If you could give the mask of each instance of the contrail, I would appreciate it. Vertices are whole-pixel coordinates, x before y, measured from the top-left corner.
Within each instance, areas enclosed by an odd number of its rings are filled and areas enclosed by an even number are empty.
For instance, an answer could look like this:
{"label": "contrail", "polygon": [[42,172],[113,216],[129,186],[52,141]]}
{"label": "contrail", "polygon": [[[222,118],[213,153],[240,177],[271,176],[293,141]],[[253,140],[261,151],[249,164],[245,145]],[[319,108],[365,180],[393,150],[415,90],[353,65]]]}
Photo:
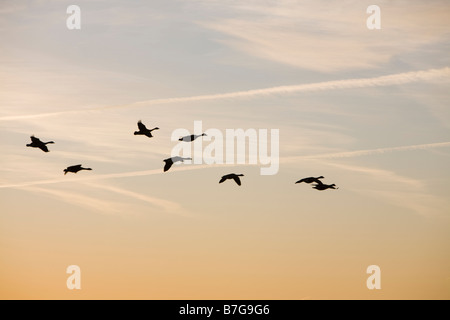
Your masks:
{"label": "contrail", "polygon": [[[313,155],[309,156],[288,157],[280,159],[282,163],[290,163],[302,160],[312,160],[346,158],[386,153],[391,152],[423,150],[446,147],[450,147],[450,142],[444,142],[438,143],[416,145],[374,149],[324,154]],[[9,188],[22,188],[34,186],[70,182],[84,182],[96,180],[145,176],[160,174],[164,174],[161,169],[153,169],[155,170],[140,171],[89,176],[72,178],[43,180],[18,183],[0,185],[0,189]],[[207,165],[185,166],[175,169],[178,171],[187,171],[204,169],[209,168],[225,167],[234,166],[230,164],[216,164],[214,165]],[[251,166],[248,164],[242,164],[241,166]]]}
{"label": "contrail", "polygon": [[381,154],[392,152],[406,151],[423,150],[445,147],[450,147],[450,142],[443,142],[441,143],[424,144],[418,145],[406,146],[386,148],[382,148],[365,150],[354,151],[333,153],[326,154],[322,154],[307,156],[289,157],[281,160],[284,162],[291,162],[299,160],[331,159],[346,158],[364,156],[370,155]]}
{"label": "contrail", "polygon": [[[93,175],[82,177],[66,177],[68,178],[42,180],[0,185],[0,189],[5,188],[21,188],[30,187],[38,185],[44,185],[61,183],[72,182],[84,182],[98,180],[120,178],[147,176],[161,174],[166,174],[168,173],[163,173],[162,169],[155,169],[153,170],[139,171],[120,173],[97,175]],[[200,165],[196,166],[187,166],[180,168],[175,169],[178,171],[182,171],[204,169],[210,166],[205,165],[201,166]]]}
{"label": "contrail", "polygon": [[80,109],[82,110],[65,111],[48,113],[34,114],[29,115],[9,116],[0,117],[0,121],[11,121],[18,120],[35,119],[49,117],[64,115],[81,113],[82,112],[91,111],[94,109]]}
{"label": "contrail", "polygon": [[361,78],[331,81],[307,84],[284,86],[227,93],[186,97],[155,99],[136,102],[128,104],[77,110],[29,115],[11,116],[0,117],[0,121],[17,120],[44,117],[56,116],[69,113],[81,113],[108,109],[125,108],[176,103],[183,103],[199,101],[206,101],[254,97],[297,93],[359,88],[391,86],[419,82],[424,82],[446,78],[450,77],[450,67],[403,73],[370,78]]}
{"label": "contrail", "polygon": [[144,105],[171,103],[212,100],[216,100],[234,98],[242,98],[280,94],[284,94],[333,90],[383,86],[398,85],[416,82],[433,80],[448,77],[450,76],[450,68],[446,67],[441,69],[433,69],[425,71],[410,72],[372,78],[366,78],[343,80],[330,81],[310,84],[306,84],[286,86],[281,86],[269,88],[235,92],[222,94],[206,95],[188,97],[161,99],[157,99],[138,102],[132,104],[133,106]]}

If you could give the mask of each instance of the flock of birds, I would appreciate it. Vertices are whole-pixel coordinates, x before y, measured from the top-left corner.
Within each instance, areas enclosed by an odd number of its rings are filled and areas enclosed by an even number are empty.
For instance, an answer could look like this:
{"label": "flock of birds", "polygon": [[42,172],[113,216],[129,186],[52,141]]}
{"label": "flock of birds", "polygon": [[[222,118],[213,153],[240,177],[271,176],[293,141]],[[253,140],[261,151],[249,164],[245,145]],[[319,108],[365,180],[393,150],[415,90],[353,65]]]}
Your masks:
{"label": "flock of birds", "polygon": [[314,177],[304,178],[296,182],[296,184],[305,183],[310,184],[317,183],[312,187],[317,190],[322,191],[329,189],[338,189],[335,184],[328,185],[323,183],[320,179],[325,179],[323,178],[325,177],[321,176],[316,178]]}
{"label": "flock of birds", "polygon": [[[304,178],[296,182],[296,184],[304,183],[309,184],[313,184],[313,188],[320,191],[331,189],[338,189],[335,184],[327,185],[320,180],[325,178],[322,176],[316,178],[312,177]],[[31,136],[31,143],[26,145],[27,147],[38,148],[45,152],[49,152],[47,145],[56,143],[54,141],[44,142],[34,136]],[[142,135],[152,139],[153,137],[152,131],[159,130],[158,126],[152,129],[148,129],[140,120],[137,125],[139,130],[134,132],[134,135]],[[164,160],[165,164],[164,168],[164,172],[169,171],[173,165],[178,162],[183,162],[187,160],[192,160],[192,158],[187,158],[176,156]],[[231,173],[223,176],[219,182],[221,184],[228,180],[234,180],[237,185],[241,186],[242,184],[240,177],[244,177],[244,174],[239,174]],[[63,170],[65,175],[68,173],[77,173],[84,170],[91,171],[93,168],[84,168],[81,164],[79,165],[70,166]],[[186,142],[192,142],[199,138],[206,136],[208,136],[204,133],[200,135],[192,135],[180,138],[179,141]]]}

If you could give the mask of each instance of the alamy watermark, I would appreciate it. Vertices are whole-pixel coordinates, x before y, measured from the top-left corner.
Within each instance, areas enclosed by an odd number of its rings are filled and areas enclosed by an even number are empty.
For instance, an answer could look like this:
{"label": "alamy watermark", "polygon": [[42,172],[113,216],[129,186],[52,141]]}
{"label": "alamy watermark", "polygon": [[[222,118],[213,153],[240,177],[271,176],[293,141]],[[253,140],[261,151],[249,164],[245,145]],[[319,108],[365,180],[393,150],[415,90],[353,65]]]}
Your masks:
{"label": "alamy watermark", "polygon": [[[66,25],[69,30],[81,30],[81,8],[77,5],[71,5],[67,7],[66,13],[71,15],[66,19]],[[369,30],[381,30],[381,8],[377,5],[370,5],[365,12],[370,15],[366,21],[366,25]]]}
{"label": "alamy watermark", "polygon": [[[261,175],[276,175],[279,170],[279,140],[280,138],[279,129],[226,129],[224,133],[221,130],[212,128],[203,131],[203,125],[202,121],[194,121],[194,130],[192,136],[188,129],[181,128],[173,131],[171,140],[179,143],[172,149],[171,156],[174,157],[179,156],[187,158],[192,158],[192,160],[185,163],[204,164],[210,165],[215,164],[240,164],[261,165]],[[183,137],[192,137],[191,139],[183,139]]]}
{"label": "alamy watermark", "polygon": [[71,15],[66,19],[66,25],[69,30],[80,30],[81,28],[81,10],[79,6],[75,5],[71,5],[67,8],[66,13]]}
{"label": "alamy watermark", "polygon": [[381,290],[381,268],[376,265],[372,265],[367,268],[367,274],[371,274],[370,275],[366,282],[367,288],[370,290]]}
{"label": "alamy watermark", "polygon": [[367,28],[370,30],[380,30],[381,28],[381,8],[376,5],[372,5],[367,8],[367,14],[371,14],[368,18],[366,22]]}
{"label": "alamy watermark", "polygon": [[68,274],[70,274],[66,282],[66,285],[69,290],[81,290],[81,270],[79,266],[75,265],[71,265],[67,267],[66,272]]}

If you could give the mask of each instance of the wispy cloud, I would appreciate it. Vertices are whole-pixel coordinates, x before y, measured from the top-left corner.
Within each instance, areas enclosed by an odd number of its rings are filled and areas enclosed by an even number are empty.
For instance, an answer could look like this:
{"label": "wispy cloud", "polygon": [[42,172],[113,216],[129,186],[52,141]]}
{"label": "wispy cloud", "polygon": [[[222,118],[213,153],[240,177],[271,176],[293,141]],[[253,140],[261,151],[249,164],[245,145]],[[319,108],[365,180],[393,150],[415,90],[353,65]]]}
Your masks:
{"label": "wispy cloud", "polygon": [[[86,110],[79,110],[66,111],[58,112],[54,112],[38,114],[25,115],[15,116],[5,116],[0,118],[0,121],[12,121],[19,120],[36,119],[48,117],[59,116],[66,116],[72,114],[86,113]],[[91,111],[93,110],[88,110]]]}
{"label": "wispy cloud", "polygon": [[30,185],[23,187],[23,190],[40,194],[46,194],[56,198],[61,201],[74,205],[105,214],[123,215],[123,211],[119,209],[119,204],[117,201],[105,200],[99,199],[101,198],[86,195],[79,192],[72,192],[47,188],[43,187],[38,187]]}
{"label": "wispy cloud", "polygon": [[133,172],[119,173],[99,175],[94,175],[83,177],[68,177],[64,179],[53,179],[33,181],[25,182],[15,183],[0,185],[0,188],[19,188],[17,189],[39,185],[45,185],[63,183],[71,183],[93,181],[98,180],[118,178],[133,177],[145,176],[159,174],[163,171],[161,170],[157,170],[137,171]]}
{"label": "wispy cloud", "polygon": [[364,194],[377,199],[383,199],[387,202],[398,207],[410,210],[420,215],[425,216],[444,217],[448,219],[450,217],[442,215],[448,211],[449,203],[448,201],[444,199],[431,194],[424,189],[416,189],[406,188],[403,190],[388,188],[388,190],[373,189],[365,188],[359,189],[353,188],[354,193]]}
{"label": "wispy cloud", "polygon": [[338,163],[321,160],[321,163],[325,164],[328,166],[334,167],[339,169],[367,175],[370,175],[373,179],[377,181],[384,182],[387,184],[391,183],[391,187],[393,183],[398,184],[394,187],[398,187],[398,185],[411,187],[419,189],[423,188],[424,184],[418,180],[407,177],[401,176],[392,171],[376,168],[360,166]]}
{"label": "wispy cloud", "polygon": [[443,142],[441,143],[436,143],[426,144],[407,146],[394,147],[363,150],[344,152],[331,153],[325,154],[320,154],[308,156],[288,157],[282,159],[282,162],[294,162],[300,160],[328,159],[347,158],[365,156],[395,152],[408,151],[425,150],[437,148],[450,147],[450,142]]}
{"label": "wispy cloud", "polygon": [[105,198],[101,196],[96,192],[94,197],[88,190],[92,188],[105,191],[108,193],[113,193],[144,202],[151,205],[160,212],[178,215],[185,217],[193,218],[195,216],[188,212],[180,205],[171,201],[134,192],[114,186],[88,182],[82,182],[85,188],[74,190],[65,190],[46,187],[41,187],[34,185],[21,186],[22,190],[39,194],[46,194],[64,202],[98,212],[103,214],[126,215],[130,215],[130,203],[126,201],[122,201],[115,196],[111,201],[111,197]]}
{"label": "wispy cloud", "polygon": [[[436,143],[386,148],[381,148],[375,149],[333,153],[308,156],[288,157],[281,158],[281,163],[292,163],[301,160],[321,160],[343,158],[348,158],[396,152],[422,150],[426,150],[438,148],[450,147],[450,142],[443,142],[441,143]],[[127,178],[163,174],[169,174],[163,172],[162,169],[153,169],[155,170],[138,171],[86,176],[82,177],[67,177],[59,179],[52,179],[31,181],[15,183],[8,183],[0,185],[0,189],[5,188],[17,188],[17,189],[41,185],[46,185],[62,183],[67,183],[86,182],[100,180],[119,178]],[[233,165],[224,164],[222,165],[188,165],[178,166],[174,169],[177,171],[185,171],[198,170],[216,167],[229,167]],[[372,172],[378,172],[374,168]],[[354,168],[352,169],[358,171]]]}
{"label": "wispy cloud", "polygon": [[407,3],[400,1],[396,2],[380,0],[375,3],[382,8],[382,30],[378,32],[370,32],[366,26],[366,9],[373,2],[348,0],[333,2],[324,0],[308,1],[274,0],[262,1],[250,0],[248,1],[213,1],[219,8],[228,13],[226,17],[210,19],[206,18],[198,23],[204,27],[222,34],[217,41],[231,48],[235,51],[244,53],[249,56],[299,68],[329,73],[342,70],[377,68],[388,63],[393,57],[404,55],[445,38],[448,30],[447,18],[450,8],[446,1],[434,0],[426,4],[417,0],[412,0]]}
{"label": "wispy cloud", "polygon": [[321,165],[332,167],[341,171],[351,172],[351,175],[346,175],[345,189],[359,194],[369,196],[411,211],[424,216],[439,216],[446,211],[449,202],[429,192],[427,183],[423,181],[400,175],[392,171],[376,168],[337,163],[324,160],[316,160],[320,161]]}
{"label": "wispy cloud", "polygon": [[157,104],[212,100],[240,98],[249,98],[270,95],[287,94],[333,90],[348,89],[371,87],[377,87],[399,85],[416,82],[437,80],[450,77],[450,67],[444,68],[395,74],[391,75],[369,78],[360,78],[322,82],[316,83],[274,87],[270,88],[242,91],[222,94],[206,95],[177,98],[159,99],[143,101],[132,104],[133,106]]}
{"label": "wispy cloud", "polygon": [[[153,175],[164,174],[171,174],[169,173],[164,173],[162,167],[159,169],[149,170],[143,171],[139,171],[119,173],[86,176],[84,177],[69,177],[58,179],[53,179],[32,181],[15,183],[0,185],[0,189],[5,188],[14,188],[18,189],[22,188],[35,186],[40,185],[46,185],[64,183],[69,183],[86,182],[100,180],[120,178],[127,178],[147,176]],[[172,169],[172,171],[185,171],[205,169],[211,166],[204,165],[202,166],[186,166]]]}
{"label": "wispy cloud", "polygon": [[105,185],[89,183],[88,185],[93,187],[111,192],[129,197],[134,199],[139,200],[152,205],[161,210],[167,213],[179,215],[186,217],[192,217],[192,214],[188,213],[182,206],[177,203],[171,201],[142,194],[134,192],[121,188],[109,185]]}
{"label": "wispy cloud", "polygon": [[274,95],[285,95],[299,93],[314,92],[349,89],[375,87],[381,87],[420,82],[437,81],[450,77],[450,67],[444,67],[446,68],[417,71],[370,78],[358,78],[297,85],[283,86],[268,88],[209,95],[202,95],[187,97],[156,99],[135,102],[129,104],[78,110],[63,112],[57,112],[29,115],[10,116],[0,117],[0,121],[11,121],[64,115],[71,114],[77,114],[108,109],[139,107],[175,103],[184,103],[200,101],[207,101],[228,99],[249,98]]}
{"label": "wispy cloud", "polygon": [[[83,157],[83,161],[93,161],[107,163],[118,163],[125,162],[121,159],[119,159],[116,157],[114,158],[106,156],[93,155],[89,155],[83,154],[82,159]],[[63,158],[69,158],[76,159],[80,158],[80,157],[79,153],[73,152],[62,151],[58,151],[58,156],[60,156]]]}

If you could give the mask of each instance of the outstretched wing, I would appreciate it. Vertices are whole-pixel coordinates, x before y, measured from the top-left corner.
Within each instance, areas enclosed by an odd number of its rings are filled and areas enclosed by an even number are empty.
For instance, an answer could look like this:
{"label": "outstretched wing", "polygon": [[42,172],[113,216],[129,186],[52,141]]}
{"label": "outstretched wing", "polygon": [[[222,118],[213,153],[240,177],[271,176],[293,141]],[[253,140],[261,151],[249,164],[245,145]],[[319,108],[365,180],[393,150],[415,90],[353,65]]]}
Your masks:
{"label": "outstretched wing", "polygon": [[49,151],[46,145],[45,145],[41,143],[39,146],[40,149],[45,152],[49,152]]}
{"label": "outstretched wing", "polygon": [[71,170],[70,169],[76,170],[74,169],[81,169],[82,165],[80,164],[81,165],[76,165],[68,167],[67,169]]}
{"label": "outstretched wing", "polygon": [[238,176],[234,176],[236,177],[233,177],[234,181],[240,186],[241,186],[241,181],[239,177]]}
{"label": "outstretched wing", "polygon": [[174,158],[173,156],[170,160],[174,163],[180,162],[184,162],[185,159],[179,156],[175,156]]}
{"label": "outstretched wing", "polygon": [[174,162],[170,159],[166,160],[164,160],[166,164],[165,163],[164,172],[166,172],[172,167],[173,163]]}
{"label": "outstretched wing", "polygon": [[138,123],[138,127],[140,131],[146,131],[148,130],[146,126],[140,121]]}
{"label": "outstretched wing", "polygon": [[227,179],[224,175],[224,178],[223,176],[219,182],[220,184],[226,181]]}
{"label": "outstretched wing", "polygon": [[43,143],[39,140],[41,139],[39,139],[34,136],[32,136],[30,137],[32,142],[35,143]]}

